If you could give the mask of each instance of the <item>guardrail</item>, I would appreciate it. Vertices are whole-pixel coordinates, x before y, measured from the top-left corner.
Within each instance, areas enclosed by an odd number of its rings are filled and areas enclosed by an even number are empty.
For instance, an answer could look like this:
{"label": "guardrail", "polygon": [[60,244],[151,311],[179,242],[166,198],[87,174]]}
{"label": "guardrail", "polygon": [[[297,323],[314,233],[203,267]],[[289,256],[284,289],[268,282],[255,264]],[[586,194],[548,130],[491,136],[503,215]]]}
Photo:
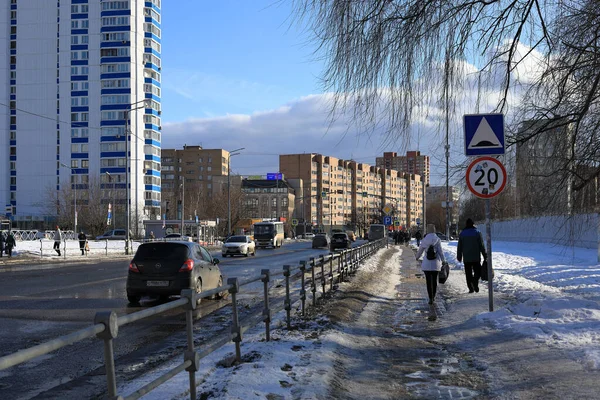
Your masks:
{"label": "guardrail", "polygon": [[[312,306],[317,307],[319,287],[321,287],[321,299],[323,299],[329,286],[329,291],[334,290],[334,281],[340,282],[356,271],[362,261],[387,244],[387,238],[340,252],[300,261],[296,266],[284,265],[281,271],[261,270],[260,276],[241,280],[237,278],[229,278],[226,285],[198,294],[192,289],[186,289],[181,292],[181,298],[171,302],[119,317],[114,311],[103,311],[95,314],[94,325],[0,358],[0,371],[4,370],[75,343],[96,336],[104,342],[104,360],[107,383],[108,398],[116,400],[131,400],[138,399],[183,371],[189,371],[190,399],[196,400],[196,386],[195,373],[199,367],[200,359],[221,347],[231,340],[235,343],[236,362],[241,362],[241,343],[244,332],[256,325],[256,315],[247,316],[247,325],[240,324],[239,315],[238,295],[241,287],[260,281],[263,282],[264,306],[258,320],[264,322],[266,341],[270,341],[270,325],[273,312],[286,311],[286,329],[291,329],[291,313],[293,302],[293,294],[297,294],[296,298],[300,303],[302,317],[306,316],[307,284],[312,297]],[[184,353],[184,361],[172,369],[136,391],[124,397],[117,394],[113,341],[118,335],[119,327],[178,308],[185,312],[186,322],[187,349]],[[231,296],[232,314],[231,335],[225,335],[201,351],[195,349],[193,333],[193,313],[201,299],[213,296],[227,290]],[[285,292],[283,299],[278,305],[272,306],[270,300],[278,300],[269,294],[269,284],[276,276],[283,276],[285,281]],[[299,289],[292,291],[291,280],[294,276],[300,279]],[[310,274],[310,279],[306,279],[306,274]]]}

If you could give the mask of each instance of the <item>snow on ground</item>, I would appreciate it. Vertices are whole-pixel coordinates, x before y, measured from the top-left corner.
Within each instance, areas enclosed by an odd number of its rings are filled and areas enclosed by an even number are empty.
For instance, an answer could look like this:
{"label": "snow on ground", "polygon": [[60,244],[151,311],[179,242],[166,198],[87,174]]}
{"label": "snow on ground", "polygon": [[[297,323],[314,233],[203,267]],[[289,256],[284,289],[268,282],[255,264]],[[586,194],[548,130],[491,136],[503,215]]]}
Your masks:
{"label": "snow on ground", "polygon": [[[498,307],[492,312],[477,310],[472,313],[487,326],[500,331],[512,331],[535,339],[550,346],[572,349],[578,354],[581,363],[588,369],[600,369],[600,267],[595,250],[540,243],[493,242],[493,263],[495,272],[494,293],[512,299],[506,306]],[[327,391],[331,363],[334,357],[332,348],[315,339],[319,330],[334,338],[336,331],[326,331],[332,325],[320,317],[288,333],[284,326],[284,313],[273,315],[272,342],[264,342],[264,329],[262,325],[245,333],[242,345],[243,363],[229,368],[218,364],[234,355],[234,344],[229,344],[201,360],[201,370],[197,373],[198,393],[212,394],[212,398],[226,399],[267,398],[323,398]],[[462,265],[455,260],[457,242],[443,242],[444,253],[452,266],[450,277],[443,289],[443,293],[448,296],[465,295],[466,286]],[[147,399],[185,398],[188,374],[183,372],[143,398]],[[145,375],[144,380],[120,384],[119,394],[129,394],[164,372],[166,366],[152,374]],[[39,254],[39,242],[18,242],[16,254],[30,252]],[[123,242],[108,242],[106,251],[122,252]],[[373,269],[380,257],[381,251],[363,266],[362,270]],[[294,377],[303,383],[301,397],[294,391],[298,384],[290,385]],[[52,241],[44,244],[44,254],[51,249]],[[347,336],[339,335],[337,340],[348,340]],[[394,257],[389,263],[398,263]],[[382,297],[394,295],[386,292]]]}

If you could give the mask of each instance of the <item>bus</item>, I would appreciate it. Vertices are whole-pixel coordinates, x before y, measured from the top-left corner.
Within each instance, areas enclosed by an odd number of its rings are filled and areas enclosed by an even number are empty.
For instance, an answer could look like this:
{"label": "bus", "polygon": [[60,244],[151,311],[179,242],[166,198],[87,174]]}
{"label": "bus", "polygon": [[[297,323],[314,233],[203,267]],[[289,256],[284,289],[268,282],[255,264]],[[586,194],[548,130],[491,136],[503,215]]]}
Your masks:
{"label": "bus", "polygon": [[369,228],[368,235],[368,240],[369,242],[377,240],[382,239],[385,237],[386,231],[386,226],[382,224],[371,224]]}
{"label": "bus", "polygon": [[282,246],[284,239],[284,226],[283,222],[259,222],[254,224],[254,238],[257,247],[261,248],[270,247],[276,248]]}

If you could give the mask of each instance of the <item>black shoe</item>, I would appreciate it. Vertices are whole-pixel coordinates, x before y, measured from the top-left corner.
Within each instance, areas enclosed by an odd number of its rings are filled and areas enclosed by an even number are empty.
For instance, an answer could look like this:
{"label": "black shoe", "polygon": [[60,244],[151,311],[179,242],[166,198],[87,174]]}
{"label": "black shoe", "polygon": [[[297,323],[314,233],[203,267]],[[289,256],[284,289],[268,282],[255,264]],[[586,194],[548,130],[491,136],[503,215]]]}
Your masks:
{"label": "black shoe", "polygon": [[479,292],[479,288],[477,285],[474,289],[476,293],[477,292],[478,293]]}
{"label": "black shoe", "polygon": [[433,304],[433,299],[429,299],[428,304],[431,305]]}
{"label": "black shoe", "polygon": [[474,293],[474,290],[473,289],[469,289],[469,293]]}

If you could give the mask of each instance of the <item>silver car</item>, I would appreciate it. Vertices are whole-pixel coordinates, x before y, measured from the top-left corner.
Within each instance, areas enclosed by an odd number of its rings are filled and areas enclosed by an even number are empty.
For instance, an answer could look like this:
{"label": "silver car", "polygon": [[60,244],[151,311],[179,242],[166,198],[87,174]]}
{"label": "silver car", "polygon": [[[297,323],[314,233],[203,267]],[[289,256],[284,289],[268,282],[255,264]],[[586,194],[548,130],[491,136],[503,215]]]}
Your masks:
{"label": "silver car", "polygon": [[241,235],[235,235],[230,237],[223,243],[222,248],[222,256],[224,257],[238,255],[243,255],[247,257],[250,255],[254,256],[256,252],[256,248],[255,243],[249,236]]}

